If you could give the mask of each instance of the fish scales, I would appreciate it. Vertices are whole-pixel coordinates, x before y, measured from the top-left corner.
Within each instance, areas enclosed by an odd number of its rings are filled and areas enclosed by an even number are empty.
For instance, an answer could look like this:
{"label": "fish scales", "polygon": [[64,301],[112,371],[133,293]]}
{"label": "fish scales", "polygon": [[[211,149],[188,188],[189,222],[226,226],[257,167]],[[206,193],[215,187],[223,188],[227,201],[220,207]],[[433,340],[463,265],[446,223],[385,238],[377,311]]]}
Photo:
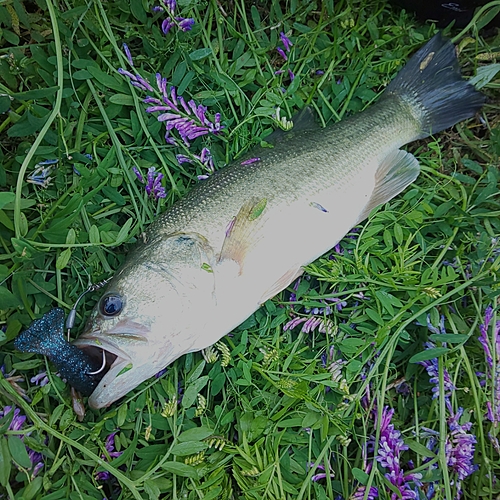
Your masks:
{"label": "fish scales", "polygon": [[249,157],[259,157],[259,161],[247,165],[237,162],[217,172],[201,183],[154,222],[146,233],[145,243],[138,245],[111,281],[90,317],[85,331],[73,344],[93,354],[102,353],[107,366],[98,385],[89,398],[90,407],[106,407],[187,352],[197,351],[211,345],[243,321],[265,301],[283,289],[302,273],[303,267],[330,249],[355,225],[365,219],[373,208],[390,200],[415,180],[420,171],[415,156],[399,149],[404,144],[437,132],[473,115],[484,104],[484,97],[461,78],[454,46],[438,34],[417,52],[389,85],[377,103],[366,110],[323,130],[298,120],[292,131],[273,138],[274,148],[256,148]]}

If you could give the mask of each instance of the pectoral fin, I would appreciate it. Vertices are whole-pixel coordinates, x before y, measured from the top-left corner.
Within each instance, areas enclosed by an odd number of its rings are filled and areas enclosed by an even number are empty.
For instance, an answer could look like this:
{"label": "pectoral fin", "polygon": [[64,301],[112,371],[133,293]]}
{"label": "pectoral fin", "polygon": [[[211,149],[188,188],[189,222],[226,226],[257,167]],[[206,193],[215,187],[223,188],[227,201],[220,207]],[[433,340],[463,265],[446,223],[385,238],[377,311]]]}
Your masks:
{"label": "pectoral fin", "polygon": [[229,223],[226,229],[226,234],[219,257],[218,262],[228,259],[237,262],[240,268],[239,274],[242,273],[245,257],[249,249],[260,239],[259,232],[261,225],[262,217],[267,205],[267,199],[252,198],[245,203],[240,209],[238,213]]}
{"label": "pectoral fin", "polygon": [[365,219],[374,208],[390,200],[401,192],[417,178],[420,172],[420,167],[416,158],[410,153],[401,150],[397,150],[386,157],[377,170],[375,178],[375,187],[370,199],[358,218],[357,224]]}

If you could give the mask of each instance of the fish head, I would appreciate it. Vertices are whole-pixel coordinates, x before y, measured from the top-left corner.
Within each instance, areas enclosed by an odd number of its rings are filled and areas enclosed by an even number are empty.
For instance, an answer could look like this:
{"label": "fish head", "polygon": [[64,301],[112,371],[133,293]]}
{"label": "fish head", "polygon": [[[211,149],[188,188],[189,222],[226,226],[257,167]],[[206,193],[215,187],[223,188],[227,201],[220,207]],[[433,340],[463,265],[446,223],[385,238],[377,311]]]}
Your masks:
{"label": "fish head", "polygon": [[109,284],[90,316],[85,330],[73,344],[92,355],[103,359],[103,377],[89,398],[89,405],[94,408],[106,407],[161,370],[183,354],[200,349],[199,339],[206,327],[206,322],[215,306],[213,266],[213,253],[207,242],[199,235],[176,234],[150,243],[132,253],[122,268]]}

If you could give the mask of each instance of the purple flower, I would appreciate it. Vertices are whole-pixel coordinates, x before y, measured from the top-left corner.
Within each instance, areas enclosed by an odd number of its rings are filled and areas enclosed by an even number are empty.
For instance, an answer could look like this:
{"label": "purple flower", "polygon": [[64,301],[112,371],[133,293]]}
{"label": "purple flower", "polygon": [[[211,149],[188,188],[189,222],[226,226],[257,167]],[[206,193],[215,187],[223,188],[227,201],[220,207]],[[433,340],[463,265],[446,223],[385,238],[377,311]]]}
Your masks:
{"label": "purple flower", "polygon": [[[27,418],[26,416],[22,415],[19,408],[14,408],[12,421],[9,425],[8,430],[13,431],[20,431],[24,424]],[[9,414],[12,410],[12,406],[5,406],[0,412],[0,418],[2,418]]]}
{"label": "purple flower", "polygon": [[134,166],[135,167],[132,167],[133,172],[134,172],[138,179],[141,183],[144,183],[144,179],[140,171]]}
{"label": "purple flower", "polygon": [[[107,453],[101,454],[101,458],[107,462],[109,458],[113,459],[118,457],[124,452],[115,451],[114,438],[118,431],[115,431],[107,436],[106,441],[105,439],[104,447]],[[111,475],[108,471],[100,471],[96,473],[95,479],[99,481],[105,481],[109,479]]]}
{"label": "purple flower", "polygon": [[[488,336],[488,332],[489,326],[493,317],[493,309],[491,305],[486,308],[484,319],[484,322],[479,326],[480,332],[479,341],[483,347],[486,355],[486,359],[489,367],[491,370],[493,367],[493,363],[491,343]],[[493,338],[493,344],[497,355],[500,351],[499,338],[500,326],[500,322],[498,322],[492,330]]]}
{"label": "purple flower", "polygon": [[293,45],[293,44],[290,40],[285,34],[284,32],[280,32],[280,38],[287,52],[290,52],[291,48]]}
{"label": "purple flower", "polygon": [[146,183],[142,174],[136,167],[131,167],[140,182],[144,184],[145,183],[145,190],[148,196],[156,200],[160,198],[166,198],[166,193],[165,188],[161,185],[161,181],[164,177],[162,173],[157,173],[155,167],[148,168]]}
{"label": "purple flower", "polygon": [[[409,483],[413,482],[419,486],[422,474],[416,473],[404,474],[404,470],[401,466],[401,456],[402,452],[409,449],[402,439],[401,433],[390,423],[395,410],[385,407],[382,412],[380,424],[380,438],[378,452],[376,459],[381,465],[390,471],[384,475],[393,485],[397,487],[403,499],[408,500],[418,498],[416,492],[412,490]],[[400,497],[395,493],[392,493],[391,500],[395,500]]]}
{"label": "purple flower", "polygon": [[[311,477],[311,481],[316,482],[322,479],[325,479],[327,476],[326,472],[322,472],[314,475]],[[325,467],[319,464],[316,468],[320,470],[325,471]],[[327,474],[332,478],[335,477],[333,473],[329,473],[331,474]],[[310,466],[311,468],[315,466],[315,464],[311,462]]]}
{"label": "purple flower", "polygon": [[177,25],[180,30],[185,32],[191,30],[195,22],[193,18],[186,18],[179,16],[174,16],[177,5],[176,0],[162,0],[166,8],[160,7],[153,7],[153,12],[166,12],[168,16],[165,20],[163,20],[161,28],[163,33],[166,34],[175,26]]}
{"label": "purple flower", "polygon": [[147,195],[155,199],[161,198],[165,198],[166,196],[165,188],[161,186],[161,181],[163,178],[163,173],[156,173],[155,167],[148,168],[147,180],[145,188]]}
{"label": "purple flower", "polygon": [[[420,365],[424,366],[430,378],[430,382],[435,385],[432,387],[433,399],[439,398],[439,371],[437,358],[432,358],[434,359],[419,362]],[[445,395],[444,395],[447,407],[451,410],[451,405],[450,398],[452,393],[456,388],[451,379],[449,372],[445,368],[443,371]],[[427,342],[425,346],[427,350],[436,347],[432,342]]]}
{"label": "purple flower", "polygon": [[139,74],[135,75],[128,71],[122,68],[119,68],[118,71],[121,75],[125,76],[130,79],[130,84],[141,90],[146,91],[150,91],[150,92],[154,91],[154,90],[150,83]]}
{"label": "purple flower", "polygon": [[46,372],[44,371],[41,372],[30,379],[31,383],[35,384],[36,385],[40,385],[40,387],[42,387],[48,384],[49,380]]}
{"label": "purple flower", "polygon": [[357,488],[350,497],[350,500],[374,500],[374,499],[379,497],[378,490],[376,487],[370,487],[368,494],[366,496],[366,486],[358,486]]}
{"label": "purple flower", "polygon": [[254,163],[258,162],[262,159],[258,157],[252,157],[254,158],[250,158],[241,162],[240,165],[250,165]]}
{"label": "purple flower", "polygon": [[452,471],[457,473],[458,480],[461,481],[473,473],[478,468],[473,463],[475,449],[476,439],[474,435],[468,432],[473,424],[469,421],[462,425],[459,424],[459,420],[463,414],[463,409],[459,408],[456,414],[451,416],[448,422],[450,433],[446,441],[445,448],[448,466]]}
{"label": "purple flower", "polygon": [[[9,425],[8,430],[13,431],[21,431],[28,417],[21,415],[20,409],[9,406],[5,406],[0,412],[0,418],[6,417],[13,411],[13,418]],[[32,479],[44,466],[42,454],[33,450],[26,446],[26,449],[32,465],[31,475]],[[21,440],[25,435],[29,435],[29,433],[19,432]]]}
{"label": "purple flower", "polygon": [[208,148],[204,147],[199,156],[193,154],[191,158],[187,156],[180,154],[176,155],[176,159],[181,166],[184,163],[192,163],[196,160],[200,162],[209,174],[198,175],[198,180],[202,180],[206,179],[210,175],[215,172],[215,168],[212,155]]}
{"label": "purple flower", "polygon": [[195,23],[194,19],[190,18],[181,18],[179,17],[175,19],[179,21],[179,27],[182,31],[187,32],[185,31],[190,31]]}
{"label": "purple flower", "polygon": [[291,81],[293,81],[295,78],[295,74],[293,73],[291,69],[288,69],[288,73]]}
{"label": "purple flower", "polygon": [[288,58],[285,52],[279,47],[276,49],[280,56],[286,61],[288,60]]}
{"label": "purple flower", "polygon": [[125,54],[130,65],[133,67],[134,65],[131,53],[129,48],[127,44],[123,43],[122,47]]}

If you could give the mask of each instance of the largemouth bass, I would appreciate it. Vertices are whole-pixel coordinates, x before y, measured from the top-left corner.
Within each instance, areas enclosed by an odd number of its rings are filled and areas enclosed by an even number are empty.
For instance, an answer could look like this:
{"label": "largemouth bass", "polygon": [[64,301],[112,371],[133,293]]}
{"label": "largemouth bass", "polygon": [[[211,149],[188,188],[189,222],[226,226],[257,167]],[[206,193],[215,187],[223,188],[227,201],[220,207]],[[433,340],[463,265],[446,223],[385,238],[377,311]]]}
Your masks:
{"label": "largemouth bass", "polygon": [[149,228],[145,242],[135,249],[110,283],[92,314],[85,331],[73,344],[90,354],[106,358],[106,372],[88,400],[92,408],[106,407],[186,353],[208,347],[241,323],[265,302],[290,284],[302,271],[303,267],[334,247],[351,228],[365,219],[372,209],[396,196],[417,178],[420,166],[414,156],[399,149],[405,144],[438,132],[472,116],[484,104],[484,97],[461,77],[454,46],[438,34],[419,50],[389,85],[377,103],[366,110],[325,129],[302,125],[283,135],[272,149],[259,149],[249,154],[254,160],[231,164],[195,187],[189,194],[156,220]]}

